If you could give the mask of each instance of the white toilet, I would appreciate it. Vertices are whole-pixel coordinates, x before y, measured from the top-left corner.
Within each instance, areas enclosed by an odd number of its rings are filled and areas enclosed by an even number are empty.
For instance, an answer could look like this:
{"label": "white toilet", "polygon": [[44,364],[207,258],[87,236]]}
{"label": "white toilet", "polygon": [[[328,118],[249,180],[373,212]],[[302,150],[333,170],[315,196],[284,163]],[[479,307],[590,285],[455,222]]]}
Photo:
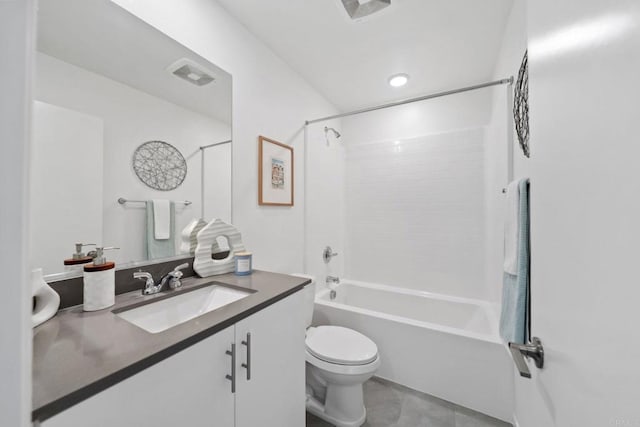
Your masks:
{"label": "white toilet", "polygon": [[312,320],[315,296],[315,284],[311,283],[305,287],[307,309],[306,357],[306,407],[309,412],[337,427],[359,427],[365,422],[366,414],[363,398],[363,383],[373,376],[381,363],[376,344],[363,334],[347,328],[336,326],[324,326],[310,327]]}

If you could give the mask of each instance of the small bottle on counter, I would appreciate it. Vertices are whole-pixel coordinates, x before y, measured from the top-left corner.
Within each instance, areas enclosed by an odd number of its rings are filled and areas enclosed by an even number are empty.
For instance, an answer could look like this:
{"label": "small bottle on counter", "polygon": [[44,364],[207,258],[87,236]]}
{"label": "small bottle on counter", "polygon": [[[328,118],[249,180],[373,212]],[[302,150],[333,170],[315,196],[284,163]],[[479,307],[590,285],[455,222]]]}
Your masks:
{"label": "small bottle on counter", "polygon": [[245,275],[250,275],[252,272],[252,252],[235,252],[235,274],[240,276]]}
{"label": "small bottle on counter", "polygon": [[92,262],[84,265],[83,282],[83,311],[94,311],[106,308],[115,304],[115,263],[111,261],[107,261],[104,255],[104,250],[119,249],[114,247],[97,247]]}
{"label": "small bottle on counter", "polygon": [[93,259],[92,257],[82,252],[82,248],[86,246],[97,246],[92,243],[75,243],[76,252],[72,256],[72,257],[64,260],[64,271],[81,271],[84,264],[92,263]]}

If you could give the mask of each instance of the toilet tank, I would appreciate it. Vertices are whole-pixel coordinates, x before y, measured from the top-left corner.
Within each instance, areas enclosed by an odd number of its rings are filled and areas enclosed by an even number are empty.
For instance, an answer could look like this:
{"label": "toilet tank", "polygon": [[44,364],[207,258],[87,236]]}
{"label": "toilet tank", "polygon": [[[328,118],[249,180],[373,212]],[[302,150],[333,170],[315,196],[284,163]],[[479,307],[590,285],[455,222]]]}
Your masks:
{"label": "toilet tank", "polygon": [[312,283],[306,284],[302,291],[304,294],[305,326],[307,327],[311,326],[313,316],[315,297],[315,277],[310,275],[296,273],[291,275],[295,276],[310,279]]}

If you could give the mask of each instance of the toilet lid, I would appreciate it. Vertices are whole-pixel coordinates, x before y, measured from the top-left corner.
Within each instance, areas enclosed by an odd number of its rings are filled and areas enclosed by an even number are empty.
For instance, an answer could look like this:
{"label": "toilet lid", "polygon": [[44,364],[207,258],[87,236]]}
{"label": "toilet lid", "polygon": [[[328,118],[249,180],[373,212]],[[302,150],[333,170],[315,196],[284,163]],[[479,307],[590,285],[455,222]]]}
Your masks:
{"label": "toilet lid", "polygon": [[327,362],[345,365],[361,365],[369,363],[375,360],[377,356],[377,347],[375,343],[364,335],[358,332],[347,328],[336,326],[321,326],[314,328],[310,328],[307,334],[306,343],[307,350],[316,357]]}

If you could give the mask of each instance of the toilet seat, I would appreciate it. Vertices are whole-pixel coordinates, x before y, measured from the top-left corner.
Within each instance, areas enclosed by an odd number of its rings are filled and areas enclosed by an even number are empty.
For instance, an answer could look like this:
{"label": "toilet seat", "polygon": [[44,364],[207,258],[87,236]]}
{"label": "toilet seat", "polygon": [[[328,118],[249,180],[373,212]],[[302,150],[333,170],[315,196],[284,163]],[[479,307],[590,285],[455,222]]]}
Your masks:
{"label": "toilet seat", "polygon": [[351,366],[358,366],[370,364],[376,360],[378,356],[378,350],[376,344],[366,336],[354,330],[337,326],[319,326],[314,328],[309,328],[307,332],[306,343],[307,352],[319,360],[332,364]]}
{"label": "toilet seat", "polygon": [[378,357],[370,363],[363,365],[343,365],[327,362],[316,357],[307,350],[306,353],[305,359],[307,363],[323,371],[334,374],[345,376],[361,375],[377,371],[381,363],[381,359]]}

